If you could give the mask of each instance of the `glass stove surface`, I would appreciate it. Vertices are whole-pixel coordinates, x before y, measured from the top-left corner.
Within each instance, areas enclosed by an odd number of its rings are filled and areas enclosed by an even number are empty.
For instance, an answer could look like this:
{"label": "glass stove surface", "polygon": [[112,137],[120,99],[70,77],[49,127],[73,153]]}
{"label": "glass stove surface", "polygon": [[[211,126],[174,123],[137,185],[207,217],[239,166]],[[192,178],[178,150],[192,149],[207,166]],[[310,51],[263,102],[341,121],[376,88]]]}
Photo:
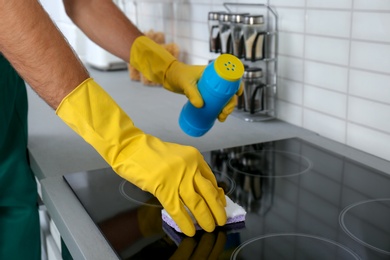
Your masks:
{"label": "glass stove surface", "polygon": [[67,174],[64,178],[117,254],[120,259],[167,259],[171,257],[202,259],[206,254],[214,259],[390,259],[390,202],[390,176],[354,161],[297,138],[282,140],[204,152],[204,156],[216,175],[218,183],[232,200],[244,207],[247,211],[245,225],[235,225],[220,227],[210,234],[199,230],[192,239],[174,231],[161,222],[161,205],[154,197],[121,178],[110,169],[104,169]]}

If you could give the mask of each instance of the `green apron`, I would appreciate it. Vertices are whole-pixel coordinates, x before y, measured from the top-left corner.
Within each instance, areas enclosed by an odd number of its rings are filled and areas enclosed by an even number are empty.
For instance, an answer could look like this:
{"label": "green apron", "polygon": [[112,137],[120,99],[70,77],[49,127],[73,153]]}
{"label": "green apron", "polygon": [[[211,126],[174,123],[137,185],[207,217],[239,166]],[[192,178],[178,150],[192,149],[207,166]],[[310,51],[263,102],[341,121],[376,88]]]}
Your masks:
{"label": "green apron", "polygon": [[28,110],[26,88],[24,82],[10,65],[8,61],[0,54],[0,259],[10,259],[15,260],[24,259],[40,259],[40,234],[39,219],[37,201],[37,190],[34,176],[29,166],[27,150],[27,108]]}

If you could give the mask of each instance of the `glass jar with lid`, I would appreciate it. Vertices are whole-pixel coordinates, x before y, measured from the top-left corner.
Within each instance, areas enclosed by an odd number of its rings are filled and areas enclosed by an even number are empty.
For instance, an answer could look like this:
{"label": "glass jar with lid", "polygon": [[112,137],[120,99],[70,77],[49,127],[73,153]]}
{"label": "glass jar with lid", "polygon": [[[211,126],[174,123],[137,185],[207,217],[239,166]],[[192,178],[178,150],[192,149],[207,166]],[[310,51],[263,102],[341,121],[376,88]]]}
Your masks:
{"label": "glass jar with lid", "polygon": [[243,18],[244,20],[245,15],[249,15],[249,13],[234,13],[230,15],[230,20],[231,38],[232,50],[232,54],[239,58],[243,58],[243,36],[242,38],[243,32],[242,28],[243,22]]}
{"label": "glass jar with lid", "polygon": [[231,38],[230,19],[230,14],[228,13],[224,14],[221,14],[219,17],[219,32],[220,36],[221,52],[222,54],[227,53],[231,53]]}
{"label": "glass jar with lid", "polygon": [[221,15],[227,13],[223,11],[213,11],[208,13],[208,18],[209,38],[209,44],[210,52],[219,53],[221,52],[220,31],[219,30],[219,19]]}
{"label": "glass jar with lid", "polygon": [[265,37],[267,33],[263,15],[245,15],[243,22],[243,34],[245,59],[253,61],[265,59],[265,53],[264,49],[265,45]]}
{"label": "glass jar with lid", "polygon": [[264,91],[265,85],[263,82],[263,73],[261,68],[254,67],[250,67],[245,70],[242,78],[244,85],[244,111],[249,112],[253,114],[264,110]]}

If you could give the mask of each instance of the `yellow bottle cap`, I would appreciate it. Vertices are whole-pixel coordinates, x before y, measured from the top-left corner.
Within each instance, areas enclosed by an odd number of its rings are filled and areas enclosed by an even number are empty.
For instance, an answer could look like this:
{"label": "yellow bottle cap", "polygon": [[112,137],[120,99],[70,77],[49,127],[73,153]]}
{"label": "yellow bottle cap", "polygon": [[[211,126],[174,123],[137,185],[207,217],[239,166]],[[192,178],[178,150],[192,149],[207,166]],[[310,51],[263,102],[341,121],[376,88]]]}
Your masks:
{"label": "yellow bottle cap", "polygon": [[236,81],[240,79],[243,75],[245,70],[244,67],[243,63],[236,56],[229,54],[221,54],[214,62],[214,68],[218,75],[222,78],[229,81]]}

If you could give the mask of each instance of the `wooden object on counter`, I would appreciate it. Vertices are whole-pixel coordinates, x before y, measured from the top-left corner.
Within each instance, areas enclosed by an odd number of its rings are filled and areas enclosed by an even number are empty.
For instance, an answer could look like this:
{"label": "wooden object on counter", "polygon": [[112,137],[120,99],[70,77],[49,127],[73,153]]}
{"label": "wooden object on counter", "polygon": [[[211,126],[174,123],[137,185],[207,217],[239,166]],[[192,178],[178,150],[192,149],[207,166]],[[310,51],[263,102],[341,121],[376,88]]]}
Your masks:
{"label": "wooden object on counter", "polygon": [[154,41],[159,44],[164,44],[166,43],[165,38],[165,36],[163,32],[157,32],[153,30],[150,30],[144,33],[145,35],[146,36]]}
{"label": "wooden object on counter", "polygon": [[129,64],[128,65],[129,75],[131,80],[136,81],[140,81],[141,79],[141,75],[139,71]]}

